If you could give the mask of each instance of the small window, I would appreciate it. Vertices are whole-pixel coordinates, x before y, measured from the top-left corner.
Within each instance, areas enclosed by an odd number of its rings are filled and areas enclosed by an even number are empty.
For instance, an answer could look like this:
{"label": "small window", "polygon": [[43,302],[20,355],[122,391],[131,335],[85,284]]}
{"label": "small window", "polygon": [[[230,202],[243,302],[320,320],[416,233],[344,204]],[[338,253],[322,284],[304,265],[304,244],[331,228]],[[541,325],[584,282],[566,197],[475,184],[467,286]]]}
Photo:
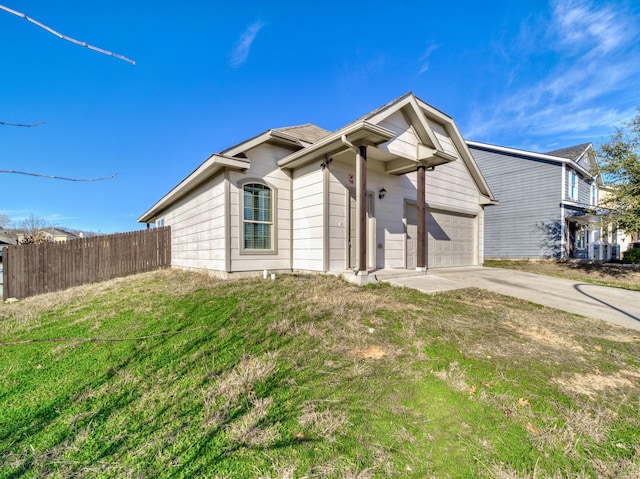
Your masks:
{"label": "small window", "polygon": [[165,222],[164,218],[157,220],[156,225],[158,228],[163,227],[164,227],[165,223]]}
{"label": "small window", "polygon": [[273,193],[272,189],[265,185],[258,183],[250,183],[243,186],[243,250],[274,250],[273,231]]}
{"label": "small window", "polygon": [[591,190],[590,203],[593,207],[598,205],[598,191],[597,186],[594,182],[591,186]]}
{"label": "small window", "polygon": [[577,174],[573,171],[571,172],[570,181],[570,198],[574,200],[578,200],[578,197]]}

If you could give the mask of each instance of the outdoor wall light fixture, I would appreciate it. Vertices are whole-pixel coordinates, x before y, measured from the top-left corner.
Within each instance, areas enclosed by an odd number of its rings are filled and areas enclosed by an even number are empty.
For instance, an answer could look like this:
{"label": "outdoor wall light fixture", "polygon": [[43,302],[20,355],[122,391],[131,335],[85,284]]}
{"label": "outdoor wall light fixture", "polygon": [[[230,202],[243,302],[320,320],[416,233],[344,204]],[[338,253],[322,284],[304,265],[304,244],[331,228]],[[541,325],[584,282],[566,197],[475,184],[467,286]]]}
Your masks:
{"label": "outdoor wall light fixture", "polygon": [[384,199],[386,195],[386,190],[385,188],[381,188],[378,195],[379,199]]}

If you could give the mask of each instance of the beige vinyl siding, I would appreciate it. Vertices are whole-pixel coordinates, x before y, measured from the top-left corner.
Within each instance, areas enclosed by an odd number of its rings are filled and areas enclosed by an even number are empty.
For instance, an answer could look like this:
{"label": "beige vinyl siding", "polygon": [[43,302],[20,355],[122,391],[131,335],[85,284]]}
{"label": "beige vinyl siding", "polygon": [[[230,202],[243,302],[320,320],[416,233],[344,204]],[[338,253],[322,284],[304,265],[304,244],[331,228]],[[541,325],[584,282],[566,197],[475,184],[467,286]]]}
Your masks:
{"label": "beige vinyl siding", "polygon": [[[373,211],[368,223],[367,234],[367,242],[369,262],[376,268],[405,268],[404,250],[405,234],[403,220],[403,203],[405,197],[415,198],[416,192],[415,187],[404,177],[391,176],[384,173],[384,164],[370,160],[367,165],[367,190],[372,197]],[[343,271],[348,268],[348,211],[349,189],[355,189],[355,163],[353,158],[334,159],[330,166],[329,183],[329,270],[334,271]],[[387,191],[385,199],[378,199],[378,193],[382,187]],[[349,175],[353,175],[353,183],[349,183]]]}
{"label": "beige vinyl siding", "polygon": [[347,187],[349,174],[354,174],[354,185],[349,186],[355,186],[355,165],[344,162],[334,159],[329,168],[328,197],[329,204],[328,223],[329,256],[328,261],[329,270],[339,272],[345,270],[348,266],[347,232],[348,224],[346,214],[348,206],[348,194]]}
{"label": "beige vinyl siding", "polygon": [[292,231],[293,245],[293,268],[298,270],[323,271],[324,267],[323,257],[324,253],[324,204],[323,173],[318,164],[314,163],[293,172],[293,209],[292,213],[293,219]]}
{"label": "beige vinyl siding", "polygon": [[[290,178],[288,174],[277,167],[277,160],[291,153],[287,149],[267,144],[262,144],[246,152],[251,162],[250,168],[245,172],[230,172],[230,190],[229,197],[230,219],[230,247],[231,251],[230,264],[231,272],[236,272],[268,270],[287,270],[291,268],[290,259],[290,209],[291,205],[290,192]],[[243,214],[240,205],[242,191],[241,186],[248,180],[263,183],[276,190],[274,209],[274,239],[276,246],[275,251],[262,253],[253,252],[245,253],[241,252],[242,240],[242,220]]]}
{"label": "beige vinyl siding", "polygon": [[409,124],[404,116],[401,112],[396,112],[379,123],[379,125],[388,129],[396,133],[396,136],[388,142],[379,146],[378,148],[398,155],[410,158],[415,158],[419,141],[413,127]]}
{"label": "beige vinyl siding", "polygon": [[427,119],[428,123],[431,127],[438,141],[444,152],[459,158],[460,156],[450,136],[445,127],[441,124],[434,121],[430,119]]}
{"label": "beige vinyl siding", "polygon": [[167,226],[171,226],[172,242],[172,266],[193,269],[205,269],[224,270],[225,260],[225,235],[224,178],[221,174],[214,179],[199,188],[167,210],[163,216]]}
{"label": "beige vinyl siding", "polygon": [[[373,192],[375,205],[375,237],[370,245],[375,249],[375,263],[377,268],[396,269],[405,268],[405,228],[403,220],[404,216],[404,203],[406,198],[415,199],[417,191],[415,186],[404,176],[390,176],[385,174],[383,165],[379,163],[370,166],[368,173],[368,182],[369,190]],[[384,187],[387,192],[384,199],[378,199],[379,190]]]}

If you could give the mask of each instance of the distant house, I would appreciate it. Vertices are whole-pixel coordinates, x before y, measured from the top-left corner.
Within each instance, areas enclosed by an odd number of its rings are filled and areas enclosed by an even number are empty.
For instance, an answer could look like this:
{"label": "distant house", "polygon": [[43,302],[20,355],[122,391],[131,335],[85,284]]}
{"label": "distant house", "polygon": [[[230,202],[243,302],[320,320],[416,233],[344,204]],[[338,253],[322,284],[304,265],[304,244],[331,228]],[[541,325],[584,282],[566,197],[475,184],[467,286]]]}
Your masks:
{"label": "distant house", "polygon": [[172,265],[181,268],[206,270],[225,277],[233,274],[260,271],[301,271],[343,273],[356,282],[365,283],[370,272],[385,269],[424,271],[429,268],[483,264],[484,207],[497,203],[452,118],[409,93],[333,132],[311,124],[269,130],[211,156],[137,219],[147,225],[172,226]]}
{"label": "distant house", "polygon": [[606,211],[598,205],[603,183],[601,175],[597,173],[597,160],[592,143],[587,143],[545,153],[538,153],[472,141],[466,142],[494,194],[501,200],[499,206],[487,210],[485,217],[485,258],[575,258],[604,260],[620,257],[620,235],[609,232],[605,218]]}
{"label": "distant house", "polygon": [[[83,237],[82,233],[78,234],[72,233],[68,231],[58,228],[54,227],[48,227],[43,229],[38,232],[41,235],[48,241],[53,242],[62,242]],[[18,233],[17,238],[18,242],[23,241],[27,233]]]}
{"label": "distant house", "polygon": [[17,241],[15,237],[12,235],[6,232],[2,232],[1,234],[0,232],[0,262],[2,259],[2,248],[8,246],[15,245]]}
{"label": "distant house", "polygon": [[[618,244],[620,252],[628,250],[632,243],[637,242],[639,238],[638,232],[626,232],[617,228],[614,224],[605,224],[603,227],[602,236],[607,239],[608,242],[612,244]],[[599,197],[602,203],[606,203],[606,199],[611,195],[615,188],[615,185],[605,184],[599,188],[600,193]]]}

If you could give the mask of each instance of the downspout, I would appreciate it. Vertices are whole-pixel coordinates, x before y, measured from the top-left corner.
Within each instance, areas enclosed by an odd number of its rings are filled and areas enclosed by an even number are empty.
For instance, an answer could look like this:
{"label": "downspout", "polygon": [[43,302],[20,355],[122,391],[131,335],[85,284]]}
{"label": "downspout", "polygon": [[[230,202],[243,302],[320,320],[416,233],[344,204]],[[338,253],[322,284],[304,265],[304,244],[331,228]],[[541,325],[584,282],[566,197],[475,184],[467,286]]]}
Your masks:
{"label": "downspout", "polygon": [[366,238],[366,146],[357,147],[347,140],[346,135],[341,135],[341,142],[356,153],[356,249],[357,267],[354,271],[356,275],[367,275]]}
{"label": "downspout", "polygon": [[323,269],[325,273],[329,271],[330,267],[330,250],[329,239],[330,215],[329,196],[330,182],[329,159],[327,155],[324,155],[324,161],[322,171],[323,179],[323,249]]}
{"label": "downspout", "polygon": [[350,142],[348,140],[346,137],[346,135],[342,135],[341,138],[342,143],[346,146],[351,149],[357,154],[359,154],[359,149],[354,145]]}

